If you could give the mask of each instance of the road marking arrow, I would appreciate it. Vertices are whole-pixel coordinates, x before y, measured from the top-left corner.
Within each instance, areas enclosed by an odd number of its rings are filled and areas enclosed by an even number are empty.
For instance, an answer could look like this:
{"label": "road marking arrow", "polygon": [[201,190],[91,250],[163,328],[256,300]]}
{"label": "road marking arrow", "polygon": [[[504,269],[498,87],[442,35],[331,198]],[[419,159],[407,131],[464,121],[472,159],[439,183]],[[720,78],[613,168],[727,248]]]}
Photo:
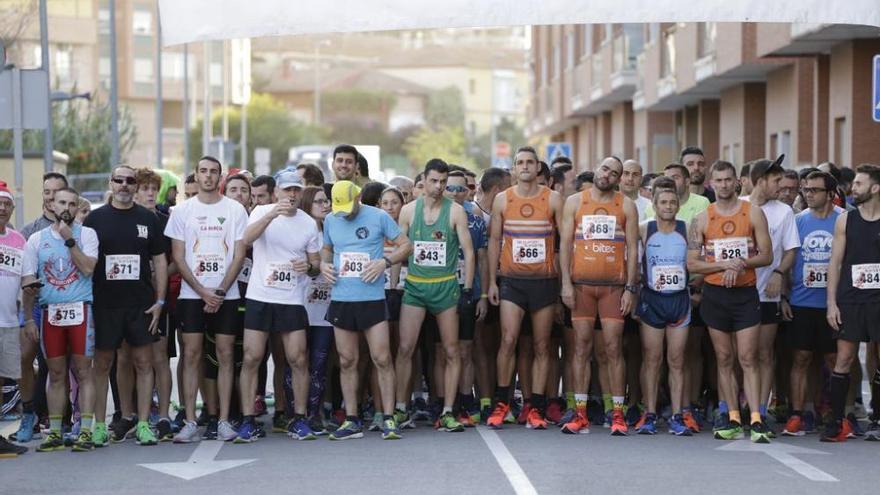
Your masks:
{"label": "road marking arrow", "polygon": [[715,449],[718,450],[748,452],[761,452],[771,457],[801,475],[812,481],[838,482],[838,479],[827,473],[795,457],[794,454],[815,454],[828,455],[829,453],[818,450],[776,442],[769,444],[757,444],[747,440],[738,440]]}
{"label": "road marking arrow", "polygon": [[251,463],[258,459],[218,460],[214,459],[223,446],[223,442],[217,441],[201,441],[187,461],[180,462],[154,463],[139,464],[139,466],[189,481],[194,479]]}

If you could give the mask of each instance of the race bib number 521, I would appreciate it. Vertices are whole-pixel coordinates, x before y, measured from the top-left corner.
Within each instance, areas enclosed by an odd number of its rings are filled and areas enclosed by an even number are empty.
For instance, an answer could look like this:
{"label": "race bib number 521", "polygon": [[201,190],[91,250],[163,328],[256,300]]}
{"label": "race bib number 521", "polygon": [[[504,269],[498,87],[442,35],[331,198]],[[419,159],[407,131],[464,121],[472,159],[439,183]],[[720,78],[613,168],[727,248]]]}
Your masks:
{"label": "race bib number 521", "polygon": [[22,250],[3,245],[0,245],[0,269],[11,272],[16,275],[21,275],[22,271]]}

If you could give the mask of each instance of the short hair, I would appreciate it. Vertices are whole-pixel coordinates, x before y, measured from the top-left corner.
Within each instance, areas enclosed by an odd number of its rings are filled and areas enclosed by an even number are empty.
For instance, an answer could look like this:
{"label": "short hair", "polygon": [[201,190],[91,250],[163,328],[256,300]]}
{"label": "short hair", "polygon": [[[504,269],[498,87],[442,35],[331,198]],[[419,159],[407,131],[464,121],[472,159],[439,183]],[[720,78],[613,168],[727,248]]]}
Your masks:
{"label": "short hair", "polygon": [[827,165],[829,169],[829,173],[837,180],[840,181],[841,175],[840,168],[832,162],[828,161],[819,164],[818,168],[824,165]]}
{"label": "short hair", "polygon": [[162,179],[158,173],[147,167],[135,169],[135,176],[137,187],[138,189],[149,185],[155,185],[157,189],[160,189],[162,184]]}
{"label": "short hair", "polygon": [[468,169],[464,169],[462,172],[468,177],[470,177],[476,179],[477,176],[476,173]]}
{"label": "short hair", "polygon": [[209,155],[205,155],[201,157],[200,157],[197,162],[198,163],[202,161],[207,161],[212,162],[217,164],[220,170],[221,173],[222,171],[222,165],[219,159]]}
{"label": "short hair", "polygon": [[573,164],[572,160],[568,157],[563,155],[559,155],[552,160],[550,164],[551,168],[555,168],[555,166],[563,166],[565,165],[572,166]]}
{"label": "short hair", "polygon": [[399,188],[404,185],[408,185],[411,188],[414,184],[411,178],[404,176],[399,175],[394,177],[389,180],[389,184],[397,188]]}
{"label": "short hair", "polygon": [[235,180],[239,180],[245,182],[249,194],[251,190],[251,183],[249,179],[246,175],[240,174],[234,174],[227,177],[223,183],[223,187],[222,189],[224,194],[231,181]]}
{"label": "short hair", "polygon": [[880,166],[865,163],[860,165],[856,168],[856,173],[868,175],[872,183],[876,184],[880,184]]}
{"label": "short hair", "polygon": [[396,187],[391,186],[385,188],[380,195],[380,202],[382,197],[387,193],[393,193],[397,196],[401,203],[401,204],[405,203],[404,197],[402,192]]}
{"label": "short hair", "polygon": [[194,173],[191,173],[187,175],[185,179],[184,184],[192,184],[196,182]]}
{"label": "short hair", "polygon": [[420,172],[415,176],[414,181],[414,186],[419,183],[424,181],[424,174],[421,172]]}
{"label": "short hair", "polygon": [[56,179],[61,180],[64,184],[65,188],[69,186],[68,180],[67,180],[66,176],[60,173],[56,172],[48,172],[44,174],[42,178],[44,182],[51,179]]}
{"label": "short hair", "polygon": [[684,156],[689,155],[697,155],[705,157],[703,150],[701,148],[693,146],[688,146],[683,148],[680,154],[680,159],[683,163]]}
{"label": "short hair", "polygon": [[565,174],[572,170],[573,170],[573,166],[570,164],[563,163],[551,169],[551,178],[549,182],[551,186],[551,188],[557,184],[564,182],[565,178]]}
{"label": "short hair", "polygon": [[854,179],[856,173],[853,169],[848,167],[845,167],[840,170],[840,179],[839,179],[841,183],[851,183]]}
{"label": "short hair", "polygon": [[365,205],[376,207],[378,206],[382,195],[384,191],[388,186],[383,183],[374,181],[365,184],[360,193],[360,202]]}
{"label": "short hair", "polygon": [[787,179],[792,179],[798,182],[799,178],[797,171],[790,169],[786,169],[783,174],[783,177]]}
{"label": "short hair", "polygon": [[577,175],[575,181],[576,190],[580,191],[585,183],[588,183],[592,184],[594,179],[594,172],[590,171],[584,171]]}
{"label": "short hair", "polygon": [[301,163],[297,165],[296,170],[301,172],[302,178],[307,184],[314,185],[323,185],[325,179],[322,170],[316,164],[310,163]]}
{"label": "short hair", "polygon": [[537,162],[537,160],[539,160],[537,151],[531,146],[522,146],[518,148],[514,154],[514,157],[521,152],[528,152],[533,154]]}
{"label": "short hair", "polygon": [[359,153],[355,147],[351,145],[345,144],[340,144],[334,148],[333,157],[334,161],[336,157],[339,153],[345,153],[352,154],[356,160],[359,155]]}
{"label": "short hair", "polygon": [[359,152],[358,152],[356,156],[356,160],[358,168],[358,172],[361,177],[368,178],[369,176],[369,165],[367,160],[365,156]]}
{"label": "short hair", "polygon": [[501,183],[510,176],[510,172],[508,170],[498,167],[490,167],[485,170],[479,181],[480,188],[483,192],[487,192],[496,187],[500,187]]}
{"label": "short hair", "polygon": [[449,163],[448,165],[450,172],[450,174],[457,171],[460,172],[464,173],[467,169],[466,168],[459,165]]}
{"label": "short hair", "polygon": [[685,179],[689,179],[690,175],[689,171],[686,166],[679,163],[671,163],[664,167],[664,171],[673,169],[681,172]]}
{"label": "short hair", "polygon": [[458,177],[465,178],[466,180],[466,176],[464,172],[459,170],[452,170],[448,175],[449,178],[454,177]]}
{"label": "short hair", "polygon": [[807,179],[810,174],[814,172],[820,171],[818,168],[814,167],[808,167],[803,169],[798,172],[799,180],[803,180]]}
{"label": "short hair", "polygon": [[551,179],[551,171],[550,167],[546,162],[539,160],[540,168],[539,175],[544,177],[548,184],[550,183]]}
{"label": "short hair", "polygon": [[431,158],[426,164],[424,170],[424,176],[427,176],[430,171],[434,171],[443,174],[448,174],[450,170],[449,166],[446,162],[441,159],[437,158]]}
{"label": "short hair", "polygon": [[75,189],[71,187],[67,186],[56,191],[56,195],[60,192],[68,192],[73,194],[77,196],[78,198],[81,194]]}
{"label": "short hair", "polygon": [[668,191],[677,192],[675,181],[671,178],[664,176],[657,176],[652,185],[652,192],[655,198],[658,192],[663,190]]}
{"label": "short hair", "polygon": [[255,178],[251,183],[252,188],[260,187],[265,185],[268,193],[271,194],[273,193],[276,186],[276,182],[273,176],[267,175],[260,175]]}
{"label": "short hair", "polygon": [[750,173],[751,169],[751,166],[753,162],[748,162],[741,167],[739,176],[740,178],[745,177],[749,177],[750,181],[751,179]]}
{"label": "short hair", "polygon": [[825,189],[833,195],[836,195],[838,187],[838,183],[836,179],[829,173],[818,170],[812,172],[806,176],[806,180],[812,180],[819,179],[823,180]]}
{"label": "short hair", "polygon": [[710,178],[714,172],[719,172],[730,171],[736,178],[737,172],[735,166],[730,162],[722,160],[716,160],[712,165],[710,169]]}
{"label": "short hair", "polygon": [[648,173],[643,175],[641,182],[640,187],[644,188],[651,187],[653,181],[661,175],[651,172],[653,173]]}

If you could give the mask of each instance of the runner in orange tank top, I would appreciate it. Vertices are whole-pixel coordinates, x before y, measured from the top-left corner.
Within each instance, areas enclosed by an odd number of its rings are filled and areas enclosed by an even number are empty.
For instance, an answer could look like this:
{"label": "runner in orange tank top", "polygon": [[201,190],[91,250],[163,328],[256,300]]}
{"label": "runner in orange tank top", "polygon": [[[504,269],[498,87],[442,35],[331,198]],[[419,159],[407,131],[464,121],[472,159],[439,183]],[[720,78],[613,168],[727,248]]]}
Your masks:
{"label": "runner in orange tank top", "polygon": [[623,354],[624,317],[634,308],[636,287],[638,276],[638,213],[634,202],[615,190],[623,170],[622,162],[615,157],[607,157],[600,164],[594,173],[594,187],[566,199],[560,235],[560,266],[562,274],[561,300],[572,310],[572,320],[576,334],[575,338],[574,365],[575,398],[578,410],[575,419],[562,427],[564,433],[588,433],[589,424],[586,418],[586,396],[589,383],[589,362],[592,352],[594,323],[598,315],[602,324],[601,336],[605,345],[613,404],[612,421],[612,435],[627,435],[627,428],[623,412],[625,389],[625,362]]}
{"label": "runner in orange tank top", "polygon": [[738,401],[738,389],[734,368],[734,348],[743,371],[744,388],[751,413],[750,423],[752,441],[768,442],[767,430],[760,417],[760,381],[757,354],[759,344],[760,306],[754,269],[771,264],[772,258],[771,242],[766,218],[762,210],[738,199],[735,192],[736,170],[730,162],[716,161],[710,170],[710,179],[717,198],[716,202],[695,217],[688,231],[688,270],[692,273],[705,275],[700,313],[708,328],[717,359],[721,421],[715,423],[714,438],[728,440],[743,438],[743,432]]}
{"label": "runner in orange tank top", "polygon": [[[533,388],[532,409],[528,415],[527,428],[545,429],[547,424],[543,416],[545,398],[544,391],[549,365],[549,344],[555,305],[559,293],[554,246],[555,229],[562,219],[563,200],[558,193],[538,184],[538,175],[541,169],[536,151],[530,147],[522,147],[515,153],[513,173],[518,183],[497,196],[494,200],[490,225],[489,260],[489,303],[500,307],[501,331],[502,336],[497,358],[497,386],[495,394],[496,405],[487,423],[490,427],[500,428],[509,411],[509,389],[515,364],[515,351],[524,315],[528,311],[531,317],[534,345],[534,360],[531,371]],[[496,283],[496,276],[499,272],[499,262],[502,279]]]}

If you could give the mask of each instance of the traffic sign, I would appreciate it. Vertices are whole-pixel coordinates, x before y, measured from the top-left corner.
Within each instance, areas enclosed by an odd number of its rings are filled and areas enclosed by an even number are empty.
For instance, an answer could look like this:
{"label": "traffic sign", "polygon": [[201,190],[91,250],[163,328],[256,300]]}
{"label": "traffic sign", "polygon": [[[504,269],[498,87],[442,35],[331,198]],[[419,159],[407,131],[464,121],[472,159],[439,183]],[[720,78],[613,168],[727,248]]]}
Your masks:
{"label": "traffic sign", "polygon": [[493,158],[492,165],[494,167],[506,169],[510,170],[511,166],[511,161],[510,157],[497,157]]}
{"label": "traffic sign", "polygon": [[547,143],[545,150],[545,158],[549,164],[551,162],[556,158],[560,156],[571,158],[572,151],[572,147],[571,143],[563,142],[555,142],[553,143]]}
{"label": "traffic sign", "polygon": [[873,88],[872,109],[873,121],[880,123],[880,55],[875,55],[873,58]]}
{"label": "traffic sign", "polygon": [[499,158],[503,158],[510,157],[511,150],[510,143],[501,141],[496,143],[495,142],[494,151],[494,157]]}

